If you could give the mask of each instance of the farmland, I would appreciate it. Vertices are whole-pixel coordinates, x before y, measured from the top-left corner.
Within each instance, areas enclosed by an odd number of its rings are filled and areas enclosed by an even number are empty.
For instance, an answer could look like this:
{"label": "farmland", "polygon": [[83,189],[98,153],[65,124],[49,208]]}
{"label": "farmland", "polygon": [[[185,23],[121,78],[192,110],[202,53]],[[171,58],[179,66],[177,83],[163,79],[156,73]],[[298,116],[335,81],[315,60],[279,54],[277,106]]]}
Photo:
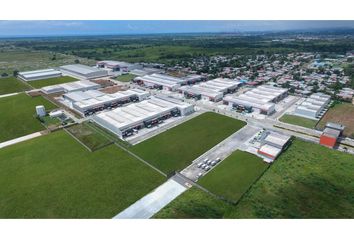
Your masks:
{"label": "farmland", "polygon": [[354,138],[354,105],[350,103],[338,103],[329,109],[327,112],[318,124],[319,129],[323,129],[326,123],[328,122],[332,122],[339,123],[345,125],[344,135],[350,137]]}
{"label": "farmland", "polygon": [[162,176],[114,145],[109,146],[94,152],[90,152],[81,145],[64,131],[58,131],[48,135],[7,147],[0,150],[0,218],[111,218],[159,185],[166,179]]}
{"label": "farmland", "polygon": [[41,88],[47,86],[58,84],[71,82],[75,81],[79,81],[78,80],[69,76],[62,76],[60,77],[52,78],[39,80],[31,81],[29,83],[32,87],[37,88]]}
{"label": "farmland", "polygon": [[298,116],[286,114],[279,119],[282,122],[287,123],[304,127],[314,129],[318,121],[310,119]]}
{"label": "farmland", "polygon": [[42,105],[48,110],[56,108],[56,106],[42,97],[41,96],[35,97],[30,97],[23,93],[17,95],[8,97],[0,98],[0,107],[1,111],[0,120],[0,142],[2,142],[19,137],[39,131],[46,129],[41,125],[40,121],[35,118],[35,107],[38,105]]}
{"label": "farmland", "polygon": [[241,197],[263,173],[267,169],[269,165],[260,158],[255,155],[238,150],[233,153],[227,158],[223,161],[214,169],[199,181],[199,184],[203,186],[213,193],[220,196],[225,198],[230,201],[237,202]]}
{"label": "farmland", "polygon": [[199,156],[244,126],[244,122],[217,114],[215,113],[209,112],[198,116],[165,132],[132,147],[131,150],[144,159],[162,171],[168,173],[182,169],[188,165]]}
{"label": "farmland", "polygon": [[18,92],[22,92],[30,89],[31,88],[18,79],[14,77],[8,77],[4,78],[0,78],[0,95],[8,94]]}

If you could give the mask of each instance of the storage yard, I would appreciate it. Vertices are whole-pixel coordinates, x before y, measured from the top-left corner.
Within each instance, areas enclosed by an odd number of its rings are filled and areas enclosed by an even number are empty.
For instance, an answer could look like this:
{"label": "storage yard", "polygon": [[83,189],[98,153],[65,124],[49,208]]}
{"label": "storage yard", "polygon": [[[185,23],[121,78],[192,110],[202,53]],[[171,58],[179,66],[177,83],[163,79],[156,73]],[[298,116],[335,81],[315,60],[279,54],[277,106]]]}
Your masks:
{"label": "storage yard", "polygon": [[237,96],[231,95],[226,96],[223,100],[229,107],[234,109],[239,110],[250,112],[255,109],[261,113],[261,114],[270,115],[275,112],[275,104],[285,98],[288,94],[288,90],[286,89],[275,87],[268,85],[263,85],[256,88],[250,90],[242,94]]}

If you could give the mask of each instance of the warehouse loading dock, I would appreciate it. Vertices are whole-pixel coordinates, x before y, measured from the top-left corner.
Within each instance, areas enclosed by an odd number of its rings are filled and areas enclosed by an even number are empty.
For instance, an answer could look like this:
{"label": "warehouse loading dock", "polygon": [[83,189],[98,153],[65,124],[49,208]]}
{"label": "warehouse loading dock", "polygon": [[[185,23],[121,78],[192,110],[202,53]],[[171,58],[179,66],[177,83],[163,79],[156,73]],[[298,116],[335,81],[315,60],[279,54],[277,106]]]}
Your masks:
{"label": "warehouse loading dock", "polygon": [[134,103],[124,107],[115,109],[107,112],[103,112],[93,116],[92,118],[96,123],[112,132],[122,138],[129,137],[143,128],[150,128],[172,117],[185,116],[194,112],[194,106],[190,104],[182,102],[176,102],[176,100],[170,100],[166,98],[152,97],[152,98],[138,103]]}

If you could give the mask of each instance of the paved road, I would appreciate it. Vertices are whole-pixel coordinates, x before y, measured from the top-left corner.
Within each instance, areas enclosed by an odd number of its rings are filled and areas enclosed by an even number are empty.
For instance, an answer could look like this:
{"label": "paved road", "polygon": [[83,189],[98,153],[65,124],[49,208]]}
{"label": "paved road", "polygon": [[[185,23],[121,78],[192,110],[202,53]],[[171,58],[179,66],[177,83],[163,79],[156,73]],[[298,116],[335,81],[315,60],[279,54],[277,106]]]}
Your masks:
{"label": "paved road", "polygon": [[114,219],[146,219],[150,218],[168,204],[181,194],[189,188],[183,185],[172,178],[167,181],[161,185],[152,192],[148,194],[126,209],[114,217]]}
{"label": "paved road", "polygon": [[255,126],[250,125],[246,125],[246,126],[223,141],[193,161],[193,163],[183,170],[181,174],[194,181],[198,179],[198,173],[206,174],[205,170],[198,168],[197,165],[205,159],[214,160],[217,158],[221,158],[221,161],[228,157],[230,155],[237,149],[245,150],[248,147],[245,143],[251,138],[259,131],[263,128]]}
{"label": "paved road", "polygon": [[16,92],[18,93],[12,93],[8,94],[0,95],[0,99],[1,98],[17,95],[21,93],[20,92]]}
{"label": "paved road", "polygon": [[37,132],[32,134],[31,134],[14,139],[4,142],[0,143],[0,148],[3,148],[17,143],[21,142],[38,137],[42,135],[42,133],[41,132]]}

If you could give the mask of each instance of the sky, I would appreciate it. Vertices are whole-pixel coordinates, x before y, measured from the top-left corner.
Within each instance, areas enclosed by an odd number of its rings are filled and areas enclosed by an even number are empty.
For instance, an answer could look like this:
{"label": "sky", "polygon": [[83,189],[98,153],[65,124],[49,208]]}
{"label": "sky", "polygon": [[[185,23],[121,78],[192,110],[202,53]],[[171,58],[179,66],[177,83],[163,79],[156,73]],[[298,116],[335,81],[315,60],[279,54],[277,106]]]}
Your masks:
{"label": "sky", "polygon": [[313,30],[333,28],[350,28],[354,29],[354,21],[248,21],[244,20],[232,21],[168,21],[164,20],[150,21],[145,21],[141,20],[137,21],[129,20],[124,21],[120,20],[114,21],[81,21],[77,20],[55,21],[6,21],[2,20],[0,23],[0,37],[25,36],[59,36],[82,35],[115,35],[138,34],[176,33],[220,32],[271,31],[302,30]]}

